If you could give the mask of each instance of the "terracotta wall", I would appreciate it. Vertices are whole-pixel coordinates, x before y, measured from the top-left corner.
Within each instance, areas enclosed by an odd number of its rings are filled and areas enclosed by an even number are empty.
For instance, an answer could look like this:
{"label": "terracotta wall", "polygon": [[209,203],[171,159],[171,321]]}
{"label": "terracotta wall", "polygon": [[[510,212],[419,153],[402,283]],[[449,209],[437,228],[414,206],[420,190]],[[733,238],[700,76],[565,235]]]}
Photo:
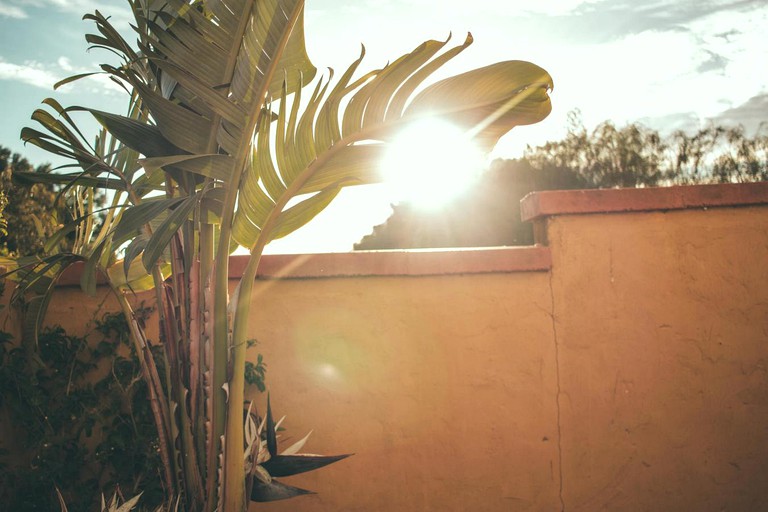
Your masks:
{"label": "terracotta wall", "polygon": [[[259,344],[250,354],[264,353],[275,413],[285,416],[286,436],[296,438],[314,429],[307,449],[320,453],[355,452],[353,457],[321,471],[285,480],[320,492],[292,501],[256,506],[252,510],[283,511],[524,511],[768,510],[768,268],[768,186],[757,184],[634,190],[541,193],[524,200],[524,216],[538,224],[539,248],[464,251],[431,251],[266,257],[251,329]],[[96,305],[111,306],[107,295],[85,300],[75,287],[59,288],[48,319],[75,331],[87,321]]]}

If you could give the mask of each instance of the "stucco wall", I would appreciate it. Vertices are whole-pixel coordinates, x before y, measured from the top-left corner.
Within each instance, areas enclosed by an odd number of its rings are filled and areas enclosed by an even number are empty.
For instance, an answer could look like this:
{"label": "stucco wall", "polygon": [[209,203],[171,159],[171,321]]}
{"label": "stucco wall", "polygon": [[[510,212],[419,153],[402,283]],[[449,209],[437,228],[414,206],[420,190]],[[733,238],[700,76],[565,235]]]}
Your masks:
{"label": "stucco wall", "polygon": [[[432,277],[344,279],[336,283],[332,292],[323,281],[280,282],[280,299],[268,305],[254,319],[268,325],[252,329],[268,362],[270,389],[279,414],[288,414],[287,427],[294,436],[315,428],[311,448],[323,452],[353,452],[357,455],[329,469],[291,480],[321,493],[302,501],[301,510],[508,510],[535,504],[549,508],[556,506],[557,494],[551,485],[553,469],[557,464],[554,356],[551,340],[550,301],[546,273]],[[295,504],[271,505],[264,510],[294,510]]]}
{"label": "stucco wall", "polygon": [[[768,509],[768,374],[768,186],[762,185],[691,187],[671,191],[628,191],[566,192],[527,198],[523,215],[539,224],[538,237],[550,247],[517,251],[474,251],[305,256],[259,281],[251,330],[268,365],[268,382],[276,415],[286,414],[286,435],[296,438],[315,429],[307,448],[318,453],[354,452],[356,456],[314,473],[285,480],[315,490],[320,494],[251,508],[272,511],[513,510],[719,511]],[[61,288],[53,302],[49,320],[76,329],[104,297],[86,301],[74,288]],[[503,258],[524,260],[532,255],[546,265],[503,265]]]}
{"label": "stucco wall", "polygon": [[556,218],[548,227],[553,259],[552,283],[560,373],[560,401],[563,465],[563,498],[569,510],[673,511],[768,510],[768,443],[768,381],[766,377],[768,349],[768,208],[754,207]]}

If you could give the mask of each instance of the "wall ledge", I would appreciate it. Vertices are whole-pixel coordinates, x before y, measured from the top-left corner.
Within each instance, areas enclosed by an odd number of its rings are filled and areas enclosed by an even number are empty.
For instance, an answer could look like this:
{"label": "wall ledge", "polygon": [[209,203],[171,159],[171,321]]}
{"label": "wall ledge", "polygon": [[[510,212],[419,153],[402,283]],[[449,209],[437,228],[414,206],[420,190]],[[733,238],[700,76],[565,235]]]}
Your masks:
{"label": "wall ledge", "polygon": [[599,189],[587,190],[543,191],[530,193],[521,202],[521,215],[523,222],[550,216],[587,214],[677,210],[699,208],[746,206],[768,204],[768,181],[759,183],[699,185],[628,189]]}
{"label": "wall ledge", "polygon": [[[346,253],[294,254],[263,255],[257,277],[261,279],[298,279],[346,277],[405,276],[424,276],[493,273],[537,272],[551,270],[551,257],[549,248],[541,246],[522,247],[468,248],[378,251],[358,251]],[[83,268],[83,262],[77,262],[66,269],[59,278],[56,286],[79,286]],[[247,262],[248,255],[235,255],[230,257],[229,274],[230,279],[241,278]],[[107,284],[103,275],[97,277],[98,285]]]}
{"label": "wall ledge", "polygon": [[[416,276],[547,271],[551,268],[551,258],[549,248],[541,246],[523,247],[469,248],[363,251],[340,253],[285,255],[267,255],[262,257],[258,278],[314,278],[337,277]],[[247,256],[232,256],[230,260],[230,277],[240,277],[247,261]]]}

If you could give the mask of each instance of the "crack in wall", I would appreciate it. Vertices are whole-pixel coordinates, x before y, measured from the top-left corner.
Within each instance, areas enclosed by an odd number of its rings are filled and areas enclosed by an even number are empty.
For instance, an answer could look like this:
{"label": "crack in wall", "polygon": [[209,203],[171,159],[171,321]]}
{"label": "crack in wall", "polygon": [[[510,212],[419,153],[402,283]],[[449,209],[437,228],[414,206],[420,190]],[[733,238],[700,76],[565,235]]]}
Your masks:
{"label": "crack in wall", "polygon": [[565,512],[566,508],[563,493],[564,484],[563,479],[562,435],[561,424],[561,405],[560,401],[561,393],[560,370],[559,345],[558,340],[555,313],[555,300],[553,288],[553,273],[550,268],[549,277],[549,287],[551,303],[551,310],[550,314],[552,325],[552,329],[555,354],[556,386],[556,412],[557,434],[558,466],[558,475],[559,485],[558,494],[561,507],[561,512]]}

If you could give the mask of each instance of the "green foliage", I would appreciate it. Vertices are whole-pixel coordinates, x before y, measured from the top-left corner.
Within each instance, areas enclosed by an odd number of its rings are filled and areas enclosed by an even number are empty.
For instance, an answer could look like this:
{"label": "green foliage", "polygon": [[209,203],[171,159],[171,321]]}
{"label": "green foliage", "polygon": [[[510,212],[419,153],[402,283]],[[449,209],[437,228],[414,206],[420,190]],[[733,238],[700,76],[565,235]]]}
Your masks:
{"label": "green foliage", "polygon": [[691,136],[680,131],[673,134],[670,146],[673,151],[674,161],[668,172],[670,180],[677,184],[702,183],[742,183],[768,180],[768,133],[765,129],[768,125],[763,124],[760,131],[751,138],[746,135],[743,127],[707,126]]}
{"label": "green foliage", "polygon": [[49,328],[40,335],[38,351],[14,346],[8,333],[0,333],[0,407],[10,422],[3,429],[13,435],[2,440],[4,453],[0,458],[5,467],[0,478],[0,500],[8,510],[27,511],[54,510],[57,502],[53,486],[61,489],[71,511],[88,510],[96,503],[101,489],[118,485],[132,494],[143,490],[142,502],[147,505],[158,504],[164,498],[157,474],[159,465],[157,437],[148,403],[146,386],[141,378],[138,360],[127,342],[127,328],[122,315],[109,314],[95,324],[99,342],[66,334],[60,327]]}
{"label": "green foliage", "polygon": [[[60,327],[48,328],[41,333],[37,351],[16,346],[10,334],[0,330],[0,418],[9,420],[7,424],[0,424],[4,433],[12,433],[13,444],[0,438],[0,502],[14,511],[54,511],[59,494],[70,512],[93,510],[103,488],[117,488],[132,495],[141,493],[141,510],[155,509],[164,503],[164,493],[159,476],[160,467],[158,439],[149,404],[146,386],[135,351],[128,339],[128,328],[123,315],[108,313],[94,323],[98,341],[69,335]],[[257,354],[257,362],[246,365],[246,382],[264,392],[266,365],[261,354]],[[136,313],[142,323],[149,318],[150,308],[139,308]],[[107,508],[118,502],[113,497]]]}
{"label": "green foliage", "polygon": [[[265,383],[267,367],[266,363],[264,363],[262,354],[258,354],[256,362],[246,361],[245,368],[245,381],[247,385],[255,386],[262,393],[266,391],[266,385]],[[248,340],[247,344],[249,348],[255,346],[258,342],[255,340]]]}
{"label": "green foliage", "polygon": [[8,235],[7,229],[8,225],[5,216],[4,211],[8,204],[8,199],[6,194],[4,190],[0,190],[0,237],[4,237]]}
{"label": "green foliage", "polygon": [[0,209],[6,225],[13,228],[6,232],[0,224],[0,256],[14,255],[19,256],[42,254],[45,240],[51,236],[60,226],[60,218],[66,215],[66,209],[62,200],[58,198],[53,186],[49,184],[41,183],[20,184],[12,181],[12,173],[17,172],[33,172],[41,174],[49,174],[52,168],[47,164],[35,167],[19,154],[13,153],[7,148],[0,146],[0,196],[5,196],[0,201]]}
{"label": "green foliage", "polygon": [[576,113],[571,113],[567,135],[563,140],[551,142],[526,150],[525,159],[536,169],[566,169],[583,177],[589,188],[633,187],[717,183],[740,183],[768,180],[768,133],[760,132],[749,138],[742,127],[707,126],[691,134],[681,131],[674,132],[670,137],[664,137],[657,131],[634,122],[618,129],[611,121],[604,121],[589,133]]}

